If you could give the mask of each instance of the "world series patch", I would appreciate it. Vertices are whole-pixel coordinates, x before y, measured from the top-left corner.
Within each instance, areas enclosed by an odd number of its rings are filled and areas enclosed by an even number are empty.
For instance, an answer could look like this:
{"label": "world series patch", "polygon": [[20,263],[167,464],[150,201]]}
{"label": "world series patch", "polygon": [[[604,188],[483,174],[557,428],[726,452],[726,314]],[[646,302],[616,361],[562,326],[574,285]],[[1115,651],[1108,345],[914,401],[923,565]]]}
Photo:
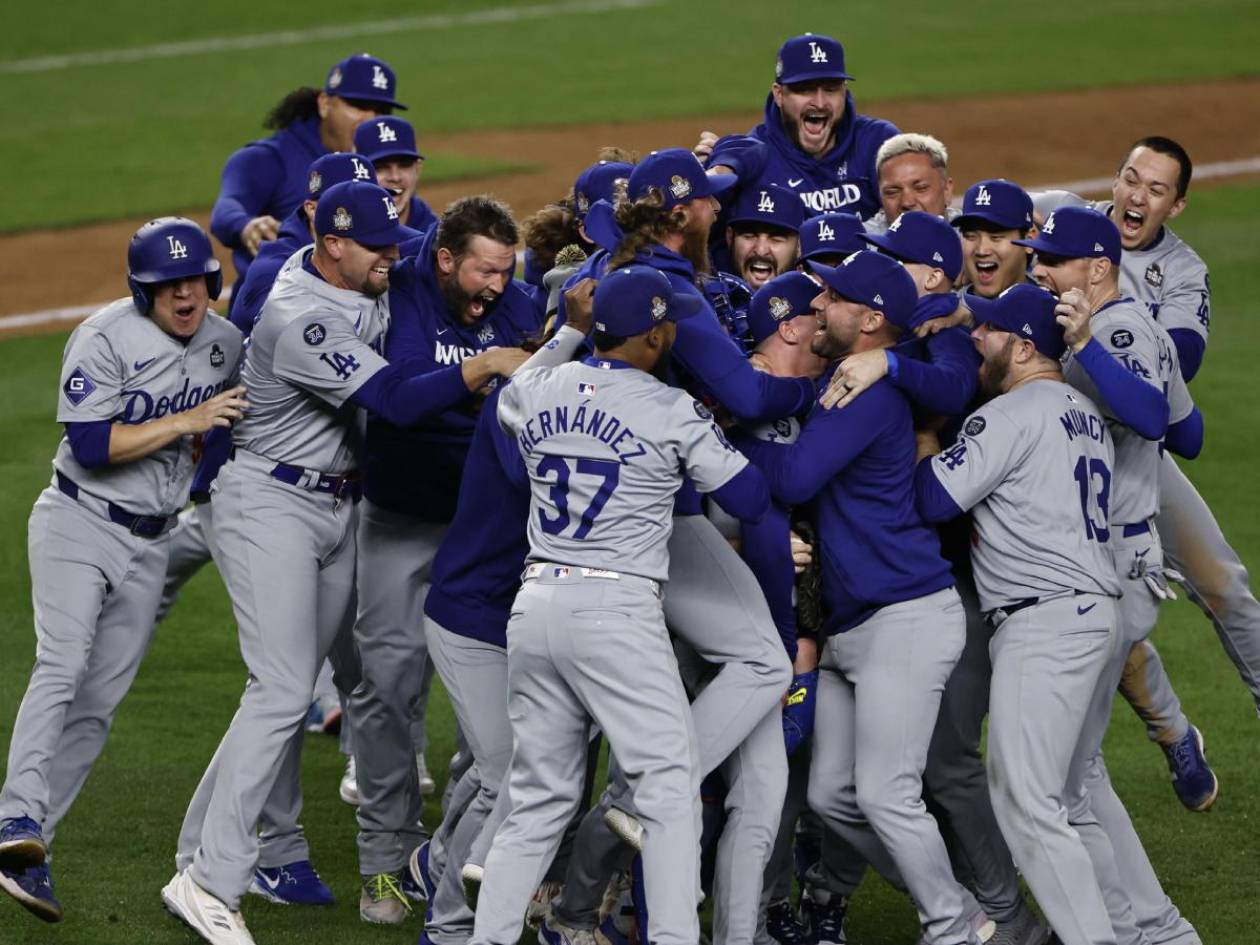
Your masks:
{"label": "world series patch", "polygon": [[218,344],[214,343],[210,352],[209,358],[211,366],[216,368],[224,366],[225,361],[225,354]]}

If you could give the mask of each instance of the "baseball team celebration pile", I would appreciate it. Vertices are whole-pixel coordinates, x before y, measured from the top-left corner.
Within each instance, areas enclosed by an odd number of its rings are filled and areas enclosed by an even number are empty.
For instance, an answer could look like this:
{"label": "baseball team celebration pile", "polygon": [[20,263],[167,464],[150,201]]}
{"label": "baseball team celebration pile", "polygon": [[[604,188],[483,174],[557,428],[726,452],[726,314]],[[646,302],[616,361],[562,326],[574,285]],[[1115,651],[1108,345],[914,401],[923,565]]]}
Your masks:
{"label": "baseball team celebration pile", "polygon": [[[957,206],[944,142],[856,112],[840,42],[810,33],[781,44],[762,121],[746,135],[711,135],[645,155],[604,147],[557,202],[520,221],[491,195],[464,196],[437,214],[416,194],[423,158],[386,61],[355,54],[281,100],[265,121],[273,133],[228,157],[209,230],[234,256],[230,297],[208,233],[181,216],[146,222],[127,245],[128,293],[83,321],[64,347],[56,421],[65,429],[28,530],[37,660],[15,721],[0,800],[0,888],[41,920],[63,920],[51,873],[53,835],[87,779],[154,634],[188,578],[213,559],[231,597],[248,678],[238,709],[187,807],[163,904],[211,945],[253,943],[239,908],[245,895],[305,908],[332,904],[301,826],[300,752],[307,729],[338,730],[347,764],[339,793],[357,811],[362,920],[402,925],[425,903],[420,945],[512,945],[530,925],[543,945],[844,945],[848,903],[869,866],[910,899],[926,945],[1198,945],[1202,940],[1165,889],[1109,779],[1102,744],[1118,689],[1166,756],[1176,797],[1192,812],[1211,808],[1219,785],[1150,637],[1162,603],[1183,589],[1212,622],[1244,682],[1260,702],[1260,612],[1241,562],[1181,467],[1201,451],[1205,425],[1188,389],[1206,354],[1211,296],[1204,262],[1167,227],[1186,205],[1192,159],[1157,128],[1117,158],[1111,199],[1098,202],[990,178],[969,184]],[[437,829],[421,824],[422,797],[438,790],[425,764],[427,702],[436,669],[459,724]]]}

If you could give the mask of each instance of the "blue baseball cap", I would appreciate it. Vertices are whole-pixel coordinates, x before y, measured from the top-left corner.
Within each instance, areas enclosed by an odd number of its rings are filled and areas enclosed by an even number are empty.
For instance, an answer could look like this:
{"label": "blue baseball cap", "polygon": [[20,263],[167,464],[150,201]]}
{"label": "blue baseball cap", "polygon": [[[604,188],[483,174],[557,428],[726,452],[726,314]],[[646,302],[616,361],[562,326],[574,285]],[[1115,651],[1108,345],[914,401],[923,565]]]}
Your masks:
{"label": "blue baseball cap", "polygon": [[776,332],[779,324],[792,318],[813,313],[812,303],[821,291],[818,283],[803,272],[791,271],[775,277],[760,288],[752,297],[747,313],[747,325],[755,344]]}
{"label": "blue baseball cap", "polygon": [[728,224],[751,224],[776,227],[798,233],[804,218],[804,206],[797,194],[778,185],[772,184],[763,187],[746,188],[740,194],[728,218]]}
{"label": "blue baseball cap", "polygon": [[366,246],[376,247],[394,245],[414,235],[415,231],[401,225],[397,209],[389,192],[375,183],[352,180],[336,184],[325,189],[319,199],[315,214],[315,228],[318,236],[332,235],[351,239]]}
{"label": "blue baseball cap", "polygon": [[825,284],[845,299],[862,304],[882,312],[889,321],[903,329],[909,327],[917,302],[917,291],[911,276],[898,260],[871,250],[862,250],[849,255],[839,266],[832,267],[817,263],[810,263],[810,269],[822,279]]}
{"label": "blue baseball cap", "polygon": [[994,179],[979,182],[969,187],[964,196],[962,213],[950,221],[953,226],[966,229],[980,221],[1009,230],[1024,230],[1033,225],[1033,203],[1028,194],[1018,185],[1003,179]]}
{"label": "blue baseball cap", "polygon": [[635,166],[626,162],[600,161],[583,170],[574,183],[574,209],[579,219],[584,219],[591,206],[602,199],[611,205],[615,203],[616,183],[619,179],[627,181]]}
{"label": "blue baseball cap", "polygon": [[628,195],[631,200],[638,200],[646,196],[651,187],[659,188],[663,194],[665,210],[702,197],[717,196],[737,184],[737,177],[732,174],[709,175],[692,152],[682,148],[670,148],[652,152],[635,166],[629,177]]}
{"label": "blue baseball cap", "polygon": [[1121,258],[1121,238],[1117,228],[1108,216],[1092,208],[1078,207],[1061,207],[1050,214],[1034,239],[1014,240],[1015,244],[1030,248],[1037,252],[1069,259],[1103,257],[1118,265]]}
{"label": "blue baseball cap", "polygon": [[324,190],[336,184],[348,181],[358,180],[376,183],[377,179],[371,160],[363,154],[354,152],[336,152],[319,157],[309,165],[307,179],[307,199],[318,199]]}
{"label": "blue baseball cap", "polygon": [[806,33],[789,39],[780,47],[775,68],[775,82],[783,85],[822,80],[846,80],[853,78],[845,71],[844,50],[840,42],[831,37],[819,34]]}
{"label": "blue baseball cap", "polygon": [[801,259],[807,261],[822,255],[847,255],[866,248],[860,237],[865,231],[863,224],[855,214],[832,212],[816,215],[803,221],[799,230]]}
{"label": "blue baseball cap", "polygon": [[391,116],[383,116],[363,121],[356,129],[354,135],[354,147],[374,162],[392,157],[408,157],[420,159],[424,156],[417,151],[415,131],[411,123],[401,117]]}
{"label": "blue baseball cap", "polygon": [[906,211],[897,217],[883,235],[862,234],[860,238],[901,261],[921,264],[940,269],[951,282],[956,279],[962,267],[962,252],[958,234],[943,218],[921,211]]}
{"label": "blue baseball cap", "polygon": [[395,108],[406,110],[406,106],[395,100],[396,84],[395,73],[389,65],[380,59],[365,53],[348,57],[335,64],[329,71],[323,91],[327,94],[349,99],[375,102]]}
{"label": "blue baseball cap", "polygon": [[700,295],[676,294],[667,276],[651,266],[634,264],[607,272],[597,287],[593,299],[593,320],[595,328],[612,335],[627,338],[645,333],[665,319],[677,322],[700,311],[704,304]]}
{"label": "blue baseball cap", "polygon": [[968,294],[965,305],[971,310],[976,324],[987,324],[1031,341],[1041,354],[1058,361],[1066,348],[1062,327],[1056,321],[1055,309],[1057,298],[1046,290],[1029,283],[1019,283],[1008,288],[993,299]]}

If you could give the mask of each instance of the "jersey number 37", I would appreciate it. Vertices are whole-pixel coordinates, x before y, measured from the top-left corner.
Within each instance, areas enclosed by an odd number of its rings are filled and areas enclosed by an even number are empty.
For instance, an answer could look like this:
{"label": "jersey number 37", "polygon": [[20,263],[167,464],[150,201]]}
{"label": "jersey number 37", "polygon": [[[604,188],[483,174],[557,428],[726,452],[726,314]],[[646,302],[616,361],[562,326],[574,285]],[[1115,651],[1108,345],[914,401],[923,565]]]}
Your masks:
{"label": "jersey number 37", "polygon": [[554,472],[556,479],[549,489],[551,503],[555,506],[556,514],[551,516],[545,509],[539,508],[538,513],[541,527],[546,534],[559,535],[572,523],[569,505],[570,479],[573,474],[601,477],[602,481],[585,510],[580,513],[577,526],[571,537],[584,540],[590,532],[598,516],[618,485],[620,472],[620,463],[614,460],[600,460],[587,458],[569,459],[553,455],[543,457],[538,466],[538,475],[550,477]]}

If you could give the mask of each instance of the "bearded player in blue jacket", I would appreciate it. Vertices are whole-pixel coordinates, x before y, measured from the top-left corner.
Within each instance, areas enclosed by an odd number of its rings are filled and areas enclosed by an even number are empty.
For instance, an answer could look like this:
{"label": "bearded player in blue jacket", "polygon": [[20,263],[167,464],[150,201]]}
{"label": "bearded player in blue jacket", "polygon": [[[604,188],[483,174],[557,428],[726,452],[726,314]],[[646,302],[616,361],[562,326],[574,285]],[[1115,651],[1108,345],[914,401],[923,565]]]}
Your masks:
{"label": "bearded player in blue jacket", "polygon": [[891,122],[858,114],[847,84],[852,77],[846,72],[842,43],[828,36],[809,33],[788,39],[779,50],[774,81],[766,101],[764,121],[745,135],[721,138],[705,131],[693,151],[713,169],[726,169],[738,174],[743,186],[764,187],[773,183],[795,192],[809,209],[808,215],[841,210],[866,218],[879,210],[875,156],[881,144],[899,131]]}

